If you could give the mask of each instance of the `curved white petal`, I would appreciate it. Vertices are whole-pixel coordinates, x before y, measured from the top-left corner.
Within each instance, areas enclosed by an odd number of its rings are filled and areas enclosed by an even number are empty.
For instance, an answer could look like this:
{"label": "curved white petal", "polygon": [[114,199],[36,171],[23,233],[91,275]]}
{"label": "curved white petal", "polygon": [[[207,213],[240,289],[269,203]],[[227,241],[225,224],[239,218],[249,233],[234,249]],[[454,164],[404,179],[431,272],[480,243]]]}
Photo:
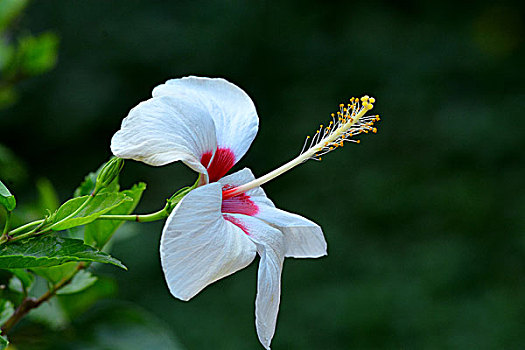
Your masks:
{"label": "curved white petal", "polygon": [[130,111],[127,117],[123,120],[121,128],[113,137],[111,143],[111,149],[114,155],[122,158],[138,160],[154,166],[160,166],[176,161],[181,160],[191,168],[198,172],[207,174],[205,167],[201,163],[201,157],[208,152],[214,152],[216,148],[216,142],[215,127],[207,109],[193,94],[185,95],[181,94],[176,96],[165,96],[155,97],[141,103]]}
{"label": "curved white petal", "polygon": [[270,344],[274,334],[276,325],[280,301],[281,281],[281,276],[284,259],[285,244],[285,240],[282,233],[278,230],[253,217],[237,214],[231,214],[235,219],[239,221],[247,233],[249,238],[253,240],[257,247],[257,251],[261,258],[259,263],[258,274],[256,304],[256,327],[259,339],[262,344],[266,349],[270,349]]}
{"label": "curved white petal", "polygon": [[162,267],[170,292],[176,297],[182,300],[188,300],[208,285],[247,266],[255,258],[255,245],[239,227],[224,219],[221,213],[221,186],[217,182],[197,188],[186,195],[173,211],[167,220],[162,233],[160,247],[160,254]]}
{"label": "curved white petal", "polygon": [[[272,201],[268,198],[262,188],[258,187],[246,192],[250,199],[254,202],[258,209],[257,213],[252,215],[265,221],[274,226],[283,232],[285,238],[286,252],[286,257],[305,258],[315,258],[323,256],[327,254],[327,245],[321,227],[315,223],[301,216],[276,208]],[[255,179],[253,174],[248,167],[218,180],[222,185],[239,186]]]}
{"label": "curved white petal", "polygon": [[[285,238],[286,252],[286,257],[303,258],[317,258],[327,255],[327,244],[320,226],[313,222],[299,215],[285,211],[280,209],[262,205],[259,205],[260,210],[255,216],[267,222],[276,227],[283,232]],[[259,204],[256,198],[254,198],[254,203]]]}
{"label": "curved white petal", "polygon": [[153,96],[174,95],[193,93],[196,99],[200,99],[207,108],[216,125],[217,143],[219,148],[230,149],[235,156],[234,163],[236,163],[246,152],[257,134],[259,121],[255,107],[250,97],[241,89],[235,85],[221,78],[210,78],[190,76],[179,79],[168,80],[165,84],[158,85],[153,91]]}

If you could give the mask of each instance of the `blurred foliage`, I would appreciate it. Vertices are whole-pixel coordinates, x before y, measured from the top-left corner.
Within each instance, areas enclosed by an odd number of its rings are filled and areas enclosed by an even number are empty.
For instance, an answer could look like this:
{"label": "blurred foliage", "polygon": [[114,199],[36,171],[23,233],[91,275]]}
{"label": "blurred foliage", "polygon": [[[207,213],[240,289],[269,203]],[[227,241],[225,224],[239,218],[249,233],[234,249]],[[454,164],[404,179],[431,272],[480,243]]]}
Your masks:
{"label": "blurred foliage", "polygon": [[[51,29],[60,35],[60,62],[54,70],[17,86],[21,102],[0,112],[1,143],[14,152],[0,152],[0,172],[12,174],[6,184],[21,199],[34,199],[34,191],[22,177],[51,179],[61,199],[68,198],[84,174],[110,155],[109,140],[129,110],[150,95],[152,87],[170,78],[192,74],[224,77],[242,87],[255,101],[261,120],[259,136],[236,169],[248,166],[260,176],[297,154],[306,134],[313,132],[347,97],[366,93],[377,98],[376,110],[382,117],[378,135],[364,137],[359,146],[349,146],[323,158],[322,163],[308,163],[265,186],[266,193],[283,209],[303,214],[322,225],[329,244],[328,258],[285,261],[282,302],[273,349],[389,349],[393,348],[456,349],[520,349],[525,341],[525,191],[522,183],[525,172],[523,111],[525,107],[524,2],[516,1],[462,3],[450,1],[412,1],[324,2],[311,0],[271,2],[207,1],[154,2],[138,0],[64,2],[53,0],[34,2],[24,17],[24,26],[35,32]],[[157,254],[161,223],[142,226],[124,225],[121,230],[140,234],[114,246],[114,254],[127,263],[128,273],[100,266],[100,271],[117,279],[120,290],[112,297],[137,303],[166,323],[189,349],[259,349],[254,327],[255,265],[214,284],[187,304],[173,299],[165,286]],[[121,180],[125,188],[140,180],[149,181],[139,213],[161,209],[165,197],[194,181],[195,175],[181,164],[158,168],[128,162]],[[27,322],[13,333],[13,340],[25,345],[19,349],[36,349],[45,331]],[[64,349],[80,341],[74,327],[63,330]],[[2,154],[16,155],[23,163],[5,161]],[[0,49],[0,63],[7,55]]]}
{"label": "blurred foliage", "polygon": [[17,23],[21,16],[23,11],[28,4],[28,0],[2,0],[0,3],[0,109],[5,108],[9,106],[17,100],[17,93],[15,87],[21,80],[47,72],[55,66],[57,59],[58,44],[59,40],[56,34],[50,31],[42,33],[38,35],[32,35],[23,30],[18,30]]}

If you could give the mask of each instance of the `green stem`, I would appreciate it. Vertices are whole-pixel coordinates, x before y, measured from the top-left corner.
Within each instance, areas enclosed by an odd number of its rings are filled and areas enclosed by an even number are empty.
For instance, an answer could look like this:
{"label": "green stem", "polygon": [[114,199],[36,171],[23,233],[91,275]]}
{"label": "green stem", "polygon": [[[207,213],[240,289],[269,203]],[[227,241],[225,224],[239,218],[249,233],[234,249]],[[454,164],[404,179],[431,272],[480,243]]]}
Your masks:
{"label": "green stem", "polygon": [[12,236],[29,228],[40,224],[44,222],[44,219],[40,219],[23,225],[7,233],[11,236]]}
{"label": "green stem", "polygon": [[119,220],[124,221],[147,222],[151,222],[161,220],[167,218],[169,214],[165,206],[162,210],[149,214],[145,214],[139,215],[135,214],[125,215],[102,215],[97,218],[97,220]]}
{"label": "green stem", "polygon": [[11,215],[12,213],[11,211],[7,211],[5,224],[4,229],[2,233],[2,236],[5,236],[7,233],[9,229]]}

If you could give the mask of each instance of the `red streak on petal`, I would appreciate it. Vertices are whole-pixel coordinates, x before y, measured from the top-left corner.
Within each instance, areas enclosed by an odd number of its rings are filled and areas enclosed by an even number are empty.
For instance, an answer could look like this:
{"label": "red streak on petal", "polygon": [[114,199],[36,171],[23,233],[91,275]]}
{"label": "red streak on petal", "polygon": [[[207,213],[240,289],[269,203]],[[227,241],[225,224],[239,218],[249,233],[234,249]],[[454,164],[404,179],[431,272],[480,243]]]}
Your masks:
{"label": "red streak on petal", "polygon": [[227,148],[222,148],[218,147],[216,151],[214,156],[210,164],[210,160],[212,156],[211,152],[204,153],[201,157],[201,162],[207,169],[209,177],[209,182],[215,182],[222,177],[232,168],[235,163],[235,156],[231,149]]}
{"label": "red streak on petal", "polygon": [[[221,212],[226,213],[232,213],[241,214],[245,215],[252,216],[256,215],[259,211],[258,206],[251,200],[250,196],[246,195],[245,193],[241,193],[230,198],[223,198]],[[228,189],[232,187],[227,185],[223,187],[223,191]]]}
{"label": "red streak on petal", "polygon": [[242,221],[232,216],[225,214],[223,214],[224,219],[232,223],[240,228],[245,234],[250,235],[250,234],[247,228]]}
{"label": "red streak on petal", "polygon": [[201,157],[201,164],[205,167],[207,168],[209,164],[210,160],[212,156],[212,152],[208,151],[209,152],[205,152]]}
{"label": "red streak on petal", "polygon": [[218,148],[211,162],[208,167],[208,173],[210,178],[210,182],[214,182],[221,178],[232,168],[235,163],[235,156],[232,151],[228,148]]}

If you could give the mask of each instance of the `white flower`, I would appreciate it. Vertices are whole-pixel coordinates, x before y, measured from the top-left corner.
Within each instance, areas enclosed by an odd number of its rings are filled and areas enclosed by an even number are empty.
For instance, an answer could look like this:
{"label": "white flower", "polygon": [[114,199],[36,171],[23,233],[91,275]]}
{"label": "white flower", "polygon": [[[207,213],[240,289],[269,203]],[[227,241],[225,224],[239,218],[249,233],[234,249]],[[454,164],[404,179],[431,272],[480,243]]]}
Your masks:
{"label": "white flower", "polygon": [[314,258],[326,255],[326,243],[321,228],[311,221],[300,216],[277,209],[259,186],[250,170],[245,169],[228,176],[222,177],[245,153],[257,133],[258,121],[256,110],[249,96],[236,86],[222,79],[189,77],[169,81],[153,89],[153,97],[131,110],[112,140],[111,149],[117,157],[135,159],[157,167],[180,160],[196,171],[205,175],[205,184],[186,195],[169,216],[163,229],[160,248],[161,263],[169,289],[174,296],[182,300],[189,300],[208,285],[245,267],[252,262],[257,252],[260,256],[256,302],[256,326],[259,339],[265,348],[269,349],[275,328],[280,299],[280,281],[284,257]]}

